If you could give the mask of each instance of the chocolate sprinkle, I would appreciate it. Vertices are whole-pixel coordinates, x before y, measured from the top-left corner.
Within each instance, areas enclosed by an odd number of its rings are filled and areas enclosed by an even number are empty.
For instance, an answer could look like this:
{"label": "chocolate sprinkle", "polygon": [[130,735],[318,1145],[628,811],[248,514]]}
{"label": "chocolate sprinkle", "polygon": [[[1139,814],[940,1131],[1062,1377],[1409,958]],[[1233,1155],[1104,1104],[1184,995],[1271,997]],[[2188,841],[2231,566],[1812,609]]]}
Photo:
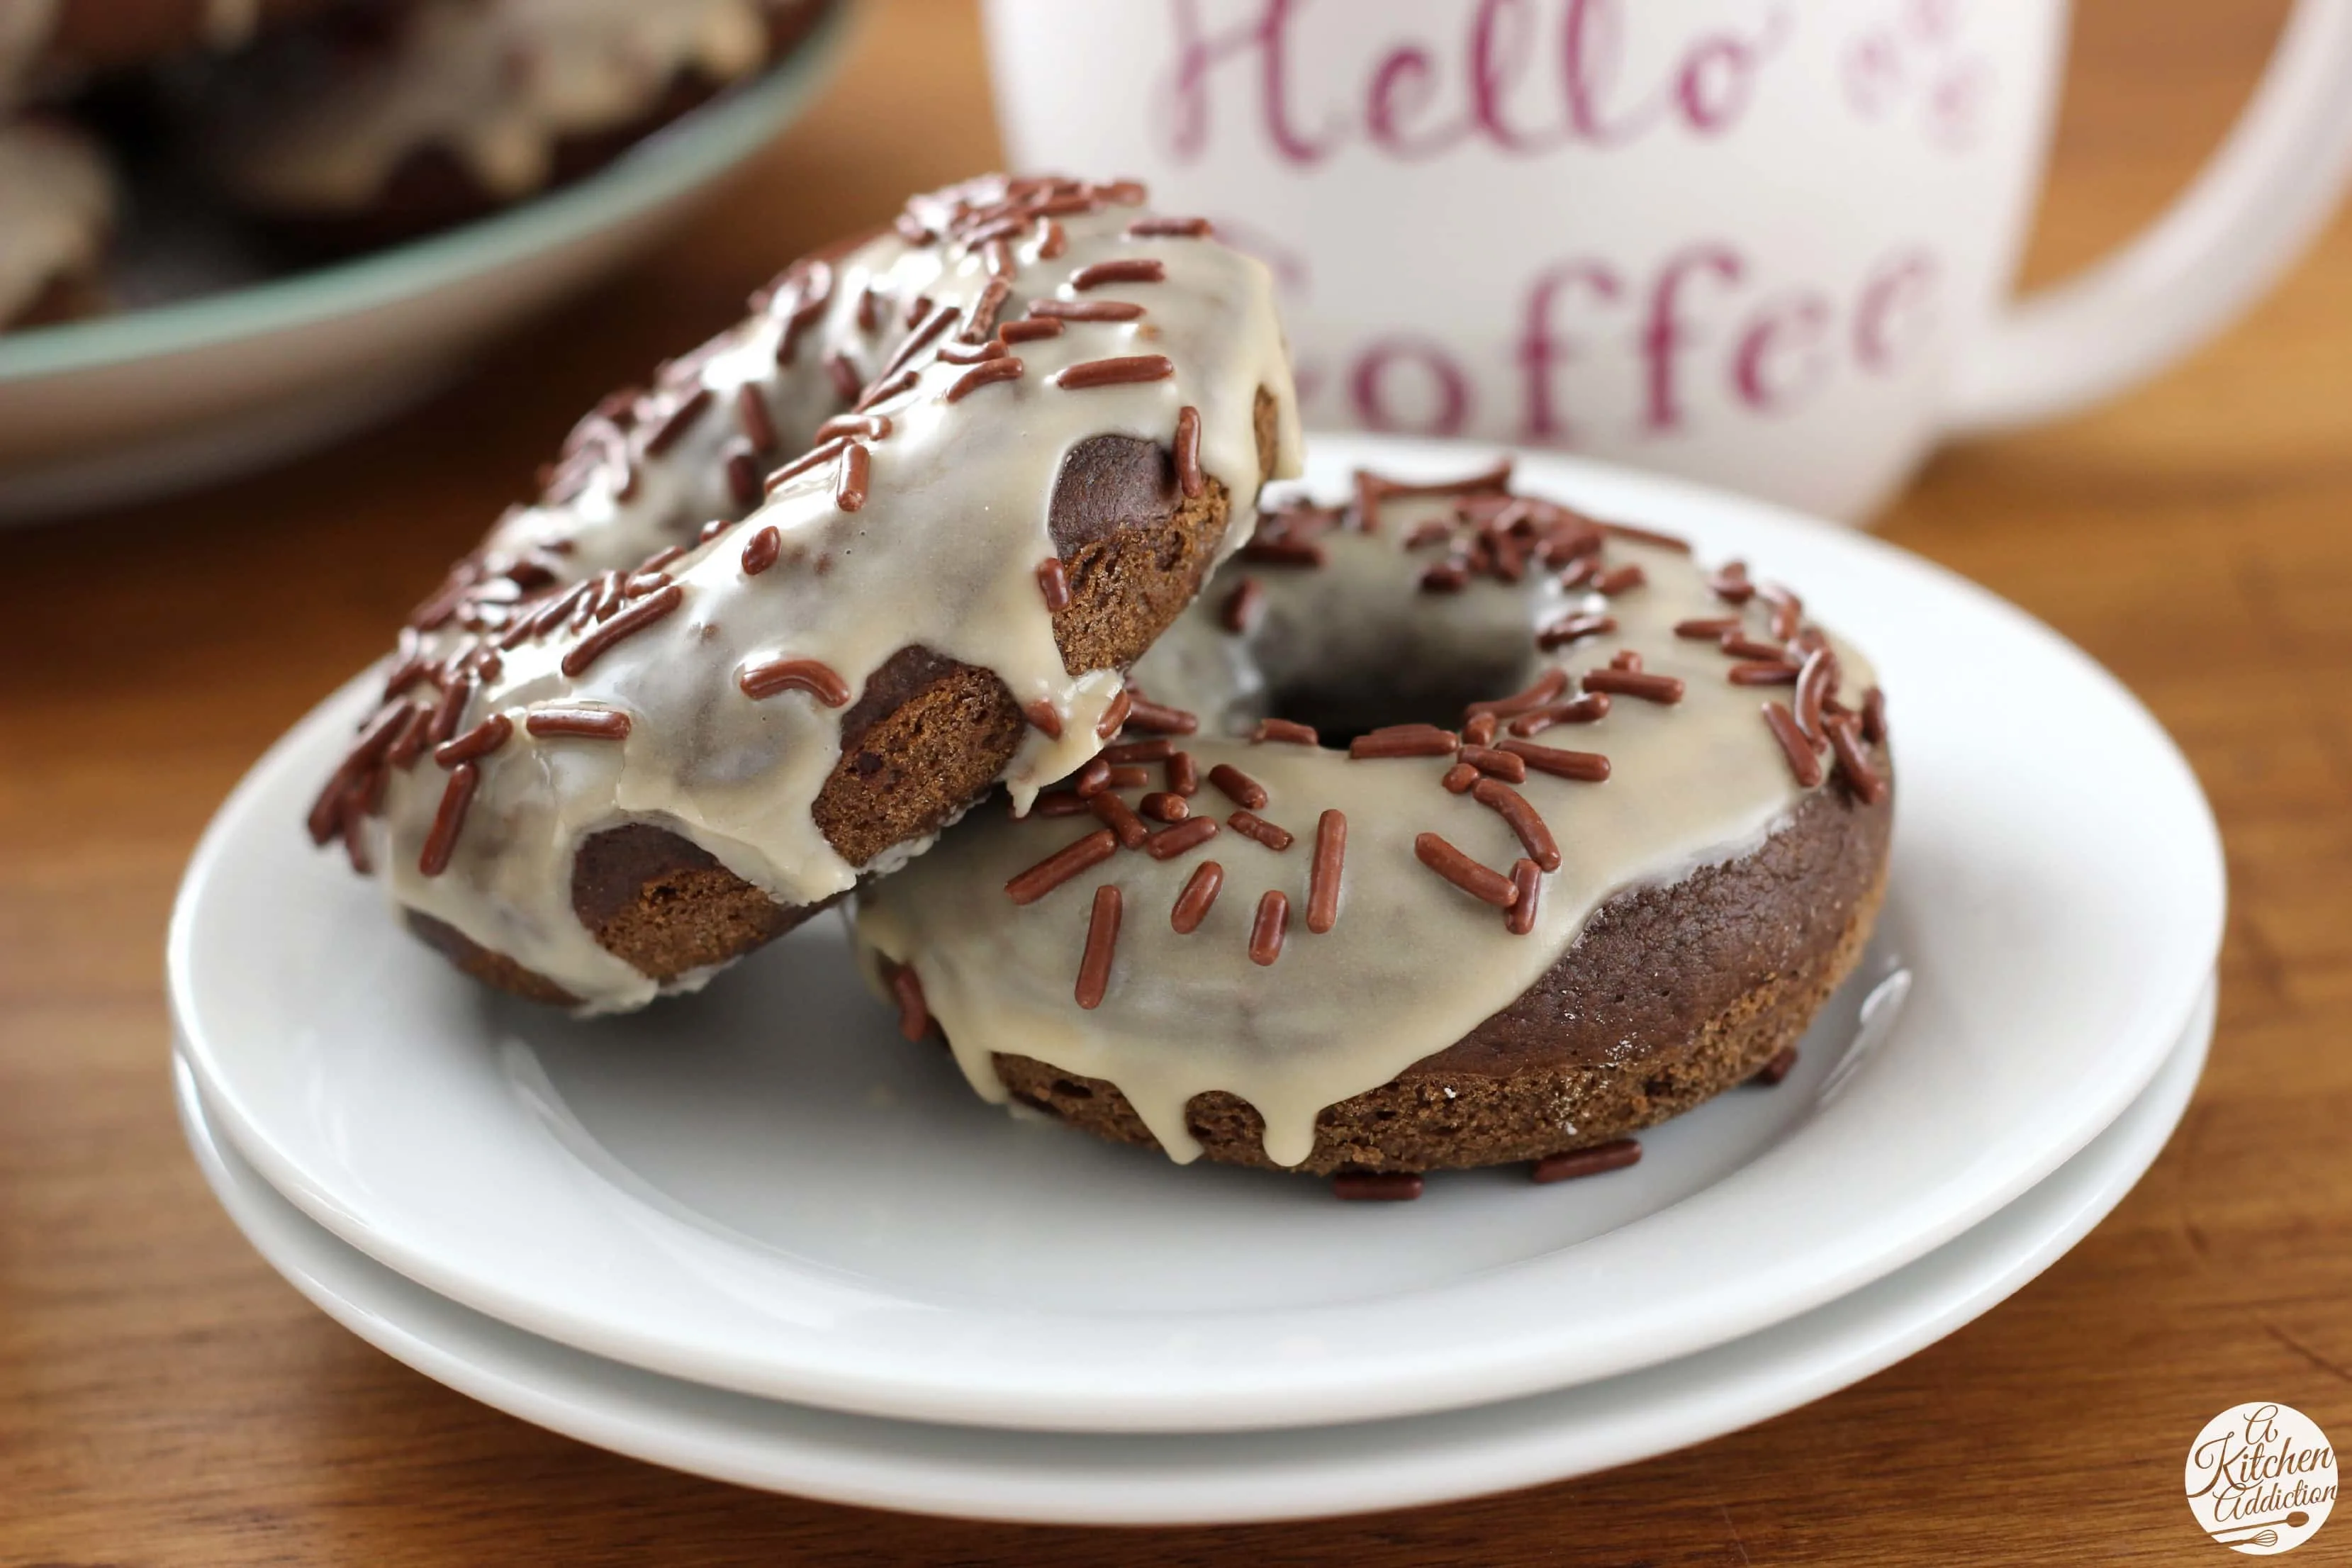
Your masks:
{"label": "chocolate sprinkle", "polygon": [[1179,751],[1167,761],[1164,768],[1168,790],[1181,797],[1191,797],[1197,793],[1200,782],[1197,761],[1190,752]]}
{"label": "chocolate sprinkle", "polygon": [[999,329],[999,338],[1008,345],[1058,336],[1064,329],[1062,320],[1051,317],[1034,317],[1003,324]]}
{"label": "chocolate sprinkle", "polygon": [[1190,934],[1197,929],[1213,906],[1222,886],[1223,872],[1221,865],[1214,861],[1204,861],[1198,866],[1180,892],[1171,910],[1171,921],[1172,929],[1180,934]]}
{"label": "chocolate sprinkle", "polygon": [[1147,313],[1142,305],[1128,301],[1111,300],[1076,301],[1055,300],[1040,300],[1028,306],[1028,315],[1033,318],[1070,321],[1124,321],[1139,319]]}
{"label": "chocolate sprinkle", "polygon": [[1465,745],[1460,754],[1463,762],[1478,769],[1481,773],[1516,784],[1525,781],[1528,764],[1524,759],[1510,750]]}
{"label": "chocolate sprinkle", "polygon": [[1108,828],[1102,828],[1087,834],[1009,879],[1004,887],[1014,904],[1026,906],[1073,878],[1112,857],[1118,850],[1118,839]]}
{"label": "chocolate sprinkle", "polygon": [[1156,859],[1165,860],[1190,850],[1217,835],[1221,826],[1213,817],[1194,816],[1153,834],[1144,847],[1145,852]]}
{"label": "chocolate sprinkle", "polygon": [[1296,840],[1291,833],[1247,810],[1237,810],[1228,817],[1228,826],[1276,852],[1286,851]]}
{"label": "chocolate sprinkle", "polygon": [[1093,814],[1116,835],[1122,847],[1131,850],[1142,847],[1150,832],[1143,821],[1118,794],[1107,789],[1091,796],[1087,802]]}
{"label": "chocolate sprinkle", "polygon": [[1475,860],[1441,836],[1432,832],[1423,832],[1415,839],[1415,855],[1421,862],[1466,893],[1498,908],[1508,909],[1516,899],[1516,889],[1508,879]]}
{"label": "chocolate sprinkle", "polygon": [[1787,756],[1793,774],[1801,787],[1811,788],[1820,784],[1824,776],[1822,763],[1811,744],[1802,734],[1790,710],[1779,701],[1767,701],[1762,708],[1764,719]]}
{"label": "chocolate sprinkle", "polygon": [[437,877],[447,868],[468,807],[479,782],[479,769],[474,763],[462,763],[451,772],[418,861],[419,873],[428,878]]}
{"label": "chocolate sprinkle", "polygon": [[1198,408],[1188,405],[1179,411],[1173,448],[1181,490],[1187,499],[1199,499],[1205,491],[1206,479],[1201,466],[1200,450],[1202,422]]}
{"label": "chocolate sprinkle", "polygon": [[1873,744],[1883,744],[1887,737],[1885,701],[1883,689],[1874,685],[1865,691],[1861,710],[1862,736]]}
{"label": "chocolate sprinkle", "polygon": [[767,524],[757,530],[746,542],[741,552],[741,567],[746,575],[758,575],[773,566],[780,557],[782,547],[781,532],[774,524]]}
{"label": "chocolate sprinkle", "polygon": [[1182,795],[1169,792],[1154,792],[1142,797],[1138,809],[1144,816],[1164,823],[1175,823],[1186,820],[1191,816],[1189,804]]}
{"label": "chocolate sprinkle", "polygon": [[1152,354],[1106,358],[1070,365],[1055,374],[1055,384],[1065,389],[1078,390],[1130,383],[1146,383],[1170,378],[1175,374],[1172,363],[1165,355]]}
{"label": "chocolate sprinkle", "polygon": [[1024,707],[1024,715],[1029,724],[1052,740],[1059,740],[1064,732],[1063,720],[1059,711],[1048,700],[1040,698]]}
{"label": "chocolate sprinkle", "polygon": [[1777,1087],[1786,1079],[1793,1070],[1799,1058],[1799,1047],[1793,1044],[1783,1047],[1770,1058],[1751,1076],[1749,1082],[1764,1088]]}
{"label": "chocolate sprinkle", "polygon": [[1541,816],[1523,796],[1505,784],[1490,778],[1479,781],[1470,791],[1471,797],[1503,816],[1529,855],[1544,871],[1557,871],[1563,862],[1557,843]]}
{"label": "chocolate sprinkle", "polygon": [[1511,735],[1522,738],[1531,736],[1559,724],[1579,724],[1597,721],[1610,712],[1611,700],[1606,693],[1592,692],[1564,701],[1549,704],[1512,719],[1508,726]]}
{"label": "chocolate sprinkle", "polygon": [[1122,896],[1118,886],[1108,884],[1097,888],[1074,997],[1080,1007],[1090,1010],[1098,1007],[1105,998],[1122,916]]}
{"label": "chocolate sprinkle", "polygon": [[1197,716],[1187,711],[1150,701],[1130,689],[1132,701],[1126,728],[1141,731],[1171,734],[1190,734],[1198,731]]}
{"label": "chocolate sprinkle", "polygon": [[758,700],[789,690],[805,691],[828,707],[838,708],[847,705],[852,694],[848,684],[829,666],[814,658],[782,658],[745,665],[738,671],[738,685],[745,695]]}
{"label": "chocolate sprinkle", "polygon": [[1623,1138],[1582,1149],[1548,1155],[1535,1163],[1530,1173],[1534,1182],[1547,1184],[1622,1169],[1639,1163],[1643,1148],[1636,1139]]}
{"label": "chocolate sprinkle", "polygon": [[1279,742],[1315,746],[1319,745],[1318,731],[1308,725],[1277,718],[1265,718],[1258,722],[1249,738],[1252,743]]}
{"label": "chocolate sprinkle", "polygon": [[1097,739],[1107,739],[1119,731],[1124,726],[1133,704],[1133,696],[1123,687],[1112,699],[1096,722],[1095,729]]}
{"label": "chocolate sprinkle", "polygon": [[929,1031],[932,1020],[919,977],[911,964],[898,964],[891,973],[890,986],[898,1008],[898,1026],[902,1037],[910,1042],[922,1040]]}
{"label": "chocolate sprinkle", "polygon": [[1727,635],[1735,634],[1740,629],[1741,622],[1737,616],[1685,619],[1676,623],[1673,630],[1677,637],[1696,640],[1715,640]]}
{"label": "chocolate sprinkle", "polygon": [[1538,708],[1553,700],[1566,689],[1568,679],[1566,671],[1556,667],[1548,669],[1527,689],[1506,698],[1472,703],[1466,710],[1466,716],[1490,713],[1499,718],[1509,718]]}
{"label": "chocolate sprinkle", "polygon": [[627,739],[633,726],[630,715],[624,711],[584,705],[550,703],[537,706],[526,711],[525,731],[535,738],[567,737],[620,741]]}
{"label": "chocolate sprinkle", "polygon": [[1339,1173],[1332,1178],[1332,1192],[1339,1200],[1356,1202],[1398,1202],[1417,1200],[1423,1193],[1423,1176],[1415,1173],[1360,1171]]}
{"label": "chocolate sprinkle", "polygon": [[1100,754],[1107,763],[1113,765],[1165,762],[1175,754],[1175,744],[1171,739],[1162,736],[1145,740],[1126,742],[1108,747]]}
{"label": "chocolate sprinkle", "polygon": [[443,743],[434,750],[435,762],[441,767],[449,768],[484,757],[500,749],[511,736],[514,727],[512,720],[503,713],[493,713],[465,733]]}
{"label": "chocolate sprinkle", "polygon": [[1515,862],[1510,877],[1515,894],[1513,902],[1505,913],[1506,929],[1513,935],[1531,934],[1536,923],[1540,899],[1542,868],[1533,858],[1522,858]]}
{"label": "chocolate sprinkle", "polygon": [[1107,284],[1120,283],[1157,283],[1165,279],[1165,265],[1158,259],[1147,258],[1119,258],[1090,264],[1078,269],[1070,276],[1069,284],[1075,289],[1084,292]]}
{"label": "chocolate sprinkle", "polygon": [[1286,894],[1270,889],[1261,896],[1254,920],[1247,950],[1252,962],[1261,966],[1272,966],[1280,956],[1287,931],[1289,908]]}
{"label": "chocolate sprinkle", "polygon": [[1457,763],[1449,769],[1440,781],[1448,793],[1465,795],[1478,781],[1482,775],[1477,768],[1467,763]]}
{"label": "chocolate sprinkle", "polygon": [[683,602],[683,588],[673,583],[623,610],[581,638],[562,657],[560,667],[564,676],[576,678],[586,671],[602,656],[623,640],[656,624],[677,609]]}
{"label": "chocolate sprinkle", "polygon": [[1541,650],[1551,651],[1586,637],[1605,635],[1618,629],[1614,616],[1604,614],[1579,614],[1564,617],[1542,628],[1537,636],[1537,645]]}
{"label": "chocolate sprinkle", "polygon": [[943,402],[955,404],[978,388],[993,383],[1019,379],[1024,373],[1024,362],[1017,358],[1004,357],[985,361],[968,371],[952,384],[943,395]]}
{"label": "chocolate sprinkle", "polygon": [[1569,780],[1592,783],[1604,782],[1610,777],[1611,764],[1607,756],[1597,753],[1553,748],[1515,737],[1502,742],[1502,750],[1522,760],[1532,770]]}
{"label": "chocolate sprinkle", "polygon": [[1311,865],[1307,924],[1309,931],[1319,935],[1332,931],[1338,917],[1347,837],[1347,820],[1343,812],[1328,808],[1319,816]]}
{"label": "chocolate sprinkle", "polygon": [[1208,779],[1211,784],[1238,805],[1253,810],[1265,806],[1270,798],[1262,784],[1229,763],[1218,763],[1209,771]]}
{"label": "chocolate sprinkle", "polygon": [[1731,666],[1727,672],[1727,679],[1733,685],[1751,686],[1796,683],[1799,674],[1798,668],[1779,661],[1766,662],[1744,662]]}
{"label": "chocolate sprinkle", "polygon": [[1617,669],[1603,669],[1588,672],[1582,679],[1582,685],[1588,690],[1635,697],[1663,704],[1680,702],[1685,691],[1684,682],[1677,677]]}
{"label": "chocolate sprinkle", "polygon": [[1046,608],[1051,614],[1058,614],[1068,607],[1072,600],[1066,566],[1056,555],[1044,559],[1035,569],[1035,577]]}
{"label": "chocolate sprinkle", "polygon": [[1042,792],[1034,798],[1028,815],[1045,818],[1091,815],[1091,803],[1070,789],[1055,789]]}
{"label": "chocolate sprinkle", "polygon": [[1886,796],[1885,780],[1872,767],[1861,750],[1855,732],[1859,721],[1849,716],[1829,721],[1827,727],[1830,741],[1839,771],[1844,776],[1854,795],[1865,805],[1876,805]]}
{"label": "chocolate sprinkle", "polygon": [[845,450],[835,489],[835,505],[844,512],[855,512],[862,509],[867,497],[870,476],[870,450],[861,443],[850,442]]}
{"label": "chocolate sprinkle", "polygon": [[1129,237],[1209,237],[1214,233],[1211,221],[1203,217],[1155,217],[1134,221],[1127,226],[1126,235]]}
{"label": "chocolate sprinkle", "polygon": [[1389,726],[1351,739],[1349,754],[1352,760],[1377,760],[1454,755],[1461,744],[1455,733],[1430,725]]}
{"label": "chocolate sprinkle", "polygon": [[1083,764],[1072,776],[1072,785],[1081,796],[1090,797],[1111,786],[1111,765],[1098,755]]}

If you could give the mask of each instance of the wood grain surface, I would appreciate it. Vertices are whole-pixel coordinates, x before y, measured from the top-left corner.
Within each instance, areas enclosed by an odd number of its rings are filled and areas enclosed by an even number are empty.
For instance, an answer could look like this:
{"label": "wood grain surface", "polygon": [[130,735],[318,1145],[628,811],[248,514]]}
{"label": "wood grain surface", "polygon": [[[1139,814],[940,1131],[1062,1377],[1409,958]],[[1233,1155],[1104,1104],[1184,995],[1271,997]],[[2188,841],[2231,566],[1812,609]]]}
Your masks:
{"label": "wood grain surface", "polygon": [[[176,876],[204,821],[244,768],[314,700],[385,645],[388,627],[511,497],[592,397],[719,325],[779,260],[994,158],[974,16],[966,0],[875,5],[839,87],[686,239],[498,353],[471,382],[392,427],[278,473],[195,497],[0,538],[0,1562],[93,1563],[1090,1563],[1926,1564],[2220,1560],[2190,1523],[2179,1484],[2188,1440],[2213,1413],[2248,1398],[2281,1399],[2352,1437],[2352,221],[2340,220],[2279,292],[2226,339],[2139,395],[2084,419],[1941,454],[1885,523],[1888,536],[2017,599],[2119,672],[2178,735],[2214,799],[2228,841],[2232,899],[2216,1055],[2188,1121],[2147,1180],[2076,1250],[1988,1318],[1856,1387],[1748,1431],[1620,1472],[1457,1506],[1317,1524],[1116,1534],[920,1521],[753,1493],[613,1458],[484,1409],[381,1356],[308,1306],[254,1255],[213,1204],[182,1145],[169,1103],[161,940]],[[2274,33],[2277,0],[2086,0],[2035,275],[2062,272],[2134,228],[2179,184],[2234,112]],[[2350,1515],[2301,1550],[2299,1563],[2352,1562]]]}

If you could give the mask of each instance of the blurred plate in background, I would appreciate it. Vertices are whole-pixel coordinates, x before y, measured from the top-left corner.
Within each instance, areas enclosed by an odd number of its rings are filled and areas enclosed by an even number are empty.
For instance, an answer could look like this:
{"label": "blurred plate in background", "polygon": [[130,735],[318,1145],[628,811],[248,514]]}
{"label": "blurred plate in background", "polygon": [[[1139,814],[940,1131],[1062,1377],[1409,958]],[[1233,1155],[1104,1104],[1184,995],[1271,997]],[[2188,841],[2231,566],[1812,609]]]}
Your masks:
{"label": "blurred plate in background", "polygon": [[454,378],[486,341],[621,267],[673,227],[710,186],[759,152],[811,101],[837,63],[848,6],[836,6],[807,39],[769,71],[659,132],[590,177],[520,207],[443,235],[319,269],[235,287],[236,262],[194,244],[180,257],[154,256],[153,267],[218,268],[226,289],[143,310],[0,336],[0,523],[35,521],[183,489],[282,460],[392,416]]}

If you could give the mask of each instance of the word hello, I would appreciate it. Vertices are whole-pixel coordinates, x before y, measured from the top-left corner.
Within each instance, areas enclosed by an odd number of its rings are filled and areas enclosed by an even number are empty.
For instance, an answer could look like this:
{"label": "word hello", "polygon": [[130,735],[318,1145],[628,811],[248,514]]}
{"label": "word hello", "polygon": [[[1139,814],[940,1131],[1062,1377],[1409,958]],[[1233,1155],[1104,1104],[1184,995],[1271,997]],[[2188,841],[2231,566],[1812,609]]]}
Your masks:
{"label": "word hello", "polygon": [[1346,398],[1353,420],[1370,429],[1444,436],[1500,423],[1475,404],[1481,388],[1512,388],[1517,407],[1506,416],[1528,443],[1573,444],[1580,435],[1575,371],[1600,362],[1632,360],[1636,374],[1632,426],[1643,437],[1668,437],[1689,427],[1695,401],[1765,417],[1793,413],[1825,387],[1843,367],[1883,377],[1902,369],[1934,331],[1939,268],[1925,249],[1901,250],[1870,269],[1844,299],[1810,284],[1765,284],[1740,248],[1727,241],[1706,241],[1676,248],[1646,272],[1633,273],[1599,257],[1570,258],[1541,269],[1522,288],[1509,365],[1475,363],[1455,347],[1419,335],[1387,335],[1341,352],[1339,365],[1303,365],[1301,374]]}
{"label": "word hello", "polygon": [[1394,44],[1338,101],[1301,102],[1296,32],[1307,0],[1262,0],[1239,21],[1213,28],[1202,19],[1201,0],[1171,0],[1174,59],[1156,102],[1162,138],[1180,162],[1199,158],[1216,132],[1213,88],[1232,79],[1251,104],[1249,122],[1278,161],[1312,167],[1350,145],[1404,162],[1434,158],[1475,143],[1514,157],[1539,156],[1571,145],[1610,149],[1675,125],[1698,137],[1719,137],[1738,124],[1753,100],[1759,77],[1794,28],[1787,10],[1767,7],[1743,29],[1700,32],[1669,51],[1667,66],[1648,81],[1625,80],[1625,0],[1565,0],[1554,9],[1533,0],[1484,0],[1462,13],[1462,34],[1452,39],[1414,39]]}

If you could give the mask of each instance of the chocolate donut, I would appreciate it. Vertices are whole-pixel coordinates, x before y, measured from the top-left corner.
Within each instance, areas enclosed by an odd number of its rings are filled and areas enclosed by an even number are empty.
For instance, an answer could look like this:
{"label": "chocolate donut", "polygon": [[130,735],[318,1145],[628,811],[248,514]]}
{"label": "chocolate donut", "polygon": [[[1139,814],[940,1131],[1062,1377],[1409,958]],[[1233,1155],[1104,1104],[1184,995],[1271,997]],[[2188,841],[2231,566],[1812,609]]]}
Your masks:
{"label": "chocolate donut", "polygon": [[114,179],[100,145],[68,123],[45,116],[30,116],[12,121],[0,121],[0,331],[66,321],[94,313],[104,304],[98,274],[114,223],[117,201]]}
{"label": "chocolate donut", "polygon": [[856,921],[864,963],[912,1037],[939,1032],[982,1096],[1017,1100],[1104,1137],[1245,1165],[1349,1174],[1350,1191],[1392,1196],[1430,1169],[1533,1161],[1552,1175],[1631,1155],[1612,1142],[1773,1067],[1858,958],[1881,900],[1893,808],[1882,703],[1863,657],[1810,623],[1796,594],[1696,563],[1682,543],[1508,491],[1502,468],[1454,485],[1413,485],[1363,474],[1353,506],[1272,513],[1237,563],[1135,669],[1139,717],[1093,776],[1039,797],[1026,815],[979,812],[902,875],[860,889]]}
{"label": "chocolate donut", "polygon": [[228,201],[303,250],[343,254],[407,239],[467,221],[584,175],[719,91],[790,52],[827,8],[827,0],[425,0],[393,10],[331,16],[314,27],[289,29],[219,71],[194,100],[205,162]]}
{"label": "chocolate donut", "polygon": [[914,200],[881,235],[794,265],[756,300],[751,316],[582,421],[535,506],[512,510],[412,618],[383,681],[383,700],[318,798],[309,830],[383,872],[412,926],[476,974],[520,994],[601,1011],[639,1005],[665,988],[688,987],[867,877],[893,869],[1000,781],[1020,800],[1092,759],[1126,710],[1122,672],[1182,611],[1213,565],[1253,533],[1261,480],[1297,469],[1296,415],[1266,271],[1192,221],[1151,216],[1139,186],[992,177]]}

